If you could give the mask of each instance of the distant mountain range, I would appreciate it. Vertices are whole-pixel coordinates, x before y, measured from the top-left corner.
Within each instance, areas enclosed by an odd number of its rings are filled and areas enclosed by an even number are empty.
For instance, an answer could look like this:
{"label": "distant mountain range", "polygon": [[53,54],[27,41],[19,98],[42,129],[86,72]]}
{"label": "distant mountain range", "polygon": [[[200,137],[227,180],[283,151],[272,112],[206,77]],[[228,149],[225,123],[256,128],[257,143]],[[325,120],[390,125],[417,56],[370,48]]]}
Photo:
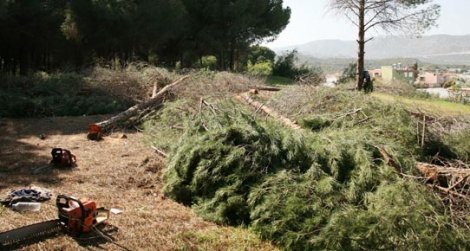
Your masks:
{"label": "distant mountain range", "polygon": [[[418,59],[419,61],[436,64],[470,65],[470,35],[457,36],[451,35],[434,35],[430,36],[424,36],[420,38],[413,38],[398,36],[389,36],[377,37],[366,44],[366,59],[371,60],[377,60],[393,58],[397,58]],[[355,58],[357,55],[357,45],[356,41],[335,40],[317,40],[305,44],[274,49],[278,53],[288,50],[296,49],[304,57],[310,58],[325,59],[337,58],[340,59]]]}

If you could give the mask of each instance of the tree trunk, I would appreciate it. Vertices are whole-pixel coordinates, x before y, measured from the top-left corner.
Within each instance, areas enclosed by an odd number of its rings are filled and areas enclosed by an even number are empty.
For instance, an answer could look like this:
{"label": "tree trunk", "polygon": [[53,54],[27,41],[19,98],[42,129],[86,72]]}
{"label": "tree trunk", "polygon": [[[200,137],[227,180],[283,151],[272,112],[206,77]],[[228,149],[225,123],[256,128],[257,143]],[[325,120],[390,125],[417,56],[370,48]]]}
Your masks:
{"label": "tree trunk", "polygon": [[358,16],[359,18],[358,23],[359,27],[358,38],[357,43],[358,41],[358,50],[357,71],[357,85],[356,87],[359,92],[363,89],[364,80],[364,76],[363,74],[364,70],[365,42],[365,20],[364,22],[365,16],[365,0],[360,0],[359,3],[359,11]]}
{"label": "tree trunk", "polygon": [[230,43],[230,50],[229,61],[230,59],[229,65],[230,71],[233,72],[234,70],[235,62],[234,64],[235,58],[235,43],[233,38],[232,41]]}
{"label": "tree trunk", "polygon": [[286,126],[291,128],[294,129],[301,129],[301,127],[294,122],[278,113],[270,108],[261,103],[254,100],[249,96],[250,92],[253,92],[257,90],[255,89],[251,90],[253,91],[245,92],[235,96],[236,99],[240,101],[245,102],[249,105],[253,107],[256,111],[260,110],[266,114],[272,117]]}
{"label": "tree trunk", "polygon": [[19,74],[23,76],[25,76],[27,74],[28,66],[28,62],[27,53],[26,53],[24,48],[22,46],[20,50],[19,67]]}
{"label": "tree trunk", "polygon": [[159,91],[156,95],[149,100],[142,103],[136,105],[126,110],[107,120],[97,123],[90,125],[88,134],[88,138],[91,139],[98,140],[103,132],[104,133],[117,124],[121,122],[125,121],[134,116],[139,114],[139,112],[143,111],[150,107],[154,106],[161,105],[164,99],[164,96],[175,86],[181,83],[190,76],[184,76],[171,84],[166,86]]}

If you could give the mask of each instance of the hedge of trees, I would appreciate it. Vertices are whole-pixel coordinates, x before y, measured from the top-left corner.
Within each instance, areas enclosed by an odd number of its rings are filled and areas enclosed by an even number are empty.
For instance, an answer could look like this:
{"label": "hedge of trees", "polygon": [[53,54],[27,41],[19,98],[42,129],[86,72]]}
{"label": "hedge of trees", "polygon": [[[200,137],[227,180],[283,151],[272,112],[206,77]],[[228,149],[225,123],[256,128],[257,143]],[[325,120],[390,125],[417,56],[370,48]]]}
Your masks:
{"label": "hedge of trees", "polygon": [[184,68],[202,62],[204,56],[212,55],[217,58],[217,70],[236,70],[246,65],[249,46],[266,39],[272,39],[287,26],[290,16],[290,9],[283,6],[283,0],[217,0],[67,0],[0,0],[0,72],[12,74],[24,74],[31,70],[52,70],[66,66],[76,68],[81,68],[99,60],[107,62],[111,60],[123,63],[134,60],[141,60],[166,66],[174,66],[178,61]]}

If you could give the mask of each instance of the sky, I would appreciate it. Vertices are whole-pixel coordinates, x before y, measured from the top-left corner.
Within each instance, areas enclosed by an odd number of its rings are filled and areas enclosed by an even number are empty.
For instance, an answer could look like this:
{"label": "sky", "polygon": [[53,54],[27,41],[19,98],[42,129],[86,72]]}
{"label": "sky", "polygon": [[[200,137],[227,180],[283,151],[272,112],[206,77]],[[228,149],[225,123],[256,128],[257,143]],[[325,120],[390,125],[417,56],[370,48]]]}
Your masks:
{"label": "sky", "polygon": [[[328,0],[284,0],[284,5],[290,7],[292,12],[290,22],[284,31],[279,35],[275,41],[268,43],[264,43],[269,47],[274,48],[307,43],[315,40],[330,39],[355,40],[357,32],[355,28],[346,18],[336,14],[327,8]],[[434,0],[434,2],[441,5],[441,15],[437,22],[439,26],[425,33],[424,35],[442,34],[457,35],[466,35],[470,34],[470,0]]]}

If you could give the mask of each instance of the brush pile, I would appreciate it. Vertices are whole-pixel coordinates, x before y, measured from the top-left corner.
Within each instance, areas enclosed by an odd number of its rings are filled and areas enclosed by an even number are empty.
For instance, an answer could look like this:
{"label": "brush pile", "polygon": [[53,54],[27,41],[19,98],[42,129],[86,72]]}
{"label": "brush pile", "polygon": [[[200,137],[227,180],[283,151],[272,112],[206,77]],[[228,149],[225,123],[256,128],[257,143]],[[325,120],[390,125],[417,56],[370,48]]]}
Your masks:
{"label": "brush pile", "polygon": [[[176,143],[188,125],[187,121],[193,121],[209,111],[213,114],[215,108],[211,102],[235,95],[263,85],[265,85],[260,79],[243,75],[223,72],[199,71],[191,73],[191,78],[187,80],[185,84],[178,85],[171,89],[168,96],[163,109],[151,113],[145,121],[143,125],[147,136],[147,141],[153,146],[165,151],[169,151],[172,146],[177,146]],[[210,117],[206,119],[210,122]]]}
{"label": "brush pile", "polygon": [[[281,92],[276,108],[289,117],[298,119],[304,127],[314,131],[289,129],[274,121],[256,118],[242,106],[227,100],[212,104],[206,103],[195,113],[188,112],[180,122],[170,121],[184,124],[170,149],[165,177],[165,193],[177,201],[193,207],[200,215],[217,223],[248,226],[263,237],[289,250],[362,250],[367,249],[432,250],[443,249],[464,250],[470,248],[469,223],[468,214],[461,214],[458,221],[448,209],[448,204],[423,182],[415,178],[418,173],[415,167],[416,161],[427,157],[425,151],[418,145],[415,125],[410,114],[400,107],[381,104],[361,94],[349,93],[342,97],[339,92],[329,96],[326,92],[300,105],[305,91],[299,91],[297,98],[284,100]],[[390,154],[386,159],[382,153],[381,149]]]}
{"label": "brush pile", "polygon": [[172,73],[165,69],[156,67],[141,63],[133,63],[122,69],[116,70],[97,66],[92,68],[86,79],[90,88],[106,91],[111,95],[117,98],[125,99],[134,104],[144,101],[152,95],[152,89],[156,86],[161,89],[163,87],[179,78],[177,74]]}

